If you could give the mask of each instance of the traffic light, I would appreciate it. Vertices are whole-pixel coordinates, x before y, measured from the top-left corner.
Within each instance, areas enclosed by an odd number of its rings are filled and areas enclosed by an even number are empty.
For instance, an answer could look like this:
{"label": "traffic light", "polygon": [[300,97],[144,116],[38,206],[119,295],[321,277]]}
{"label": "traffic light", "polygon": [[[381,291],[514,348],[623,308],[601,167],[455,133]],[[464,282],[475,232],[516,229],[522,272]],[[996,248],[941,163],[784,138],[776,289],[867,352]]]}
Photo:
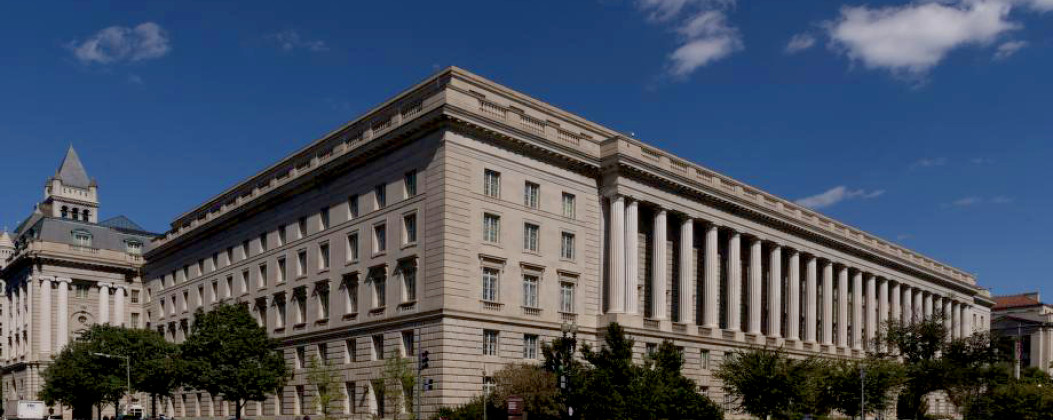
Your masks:
{"label": "traffic light", "polygon": [[429,391],[434,389],[434,380],[429,378],[424,380],[424,391]]}
{"label": "traffic light", "polygon": [[423,370],[428,368],[429,364],[429,352],[425,350],[421,354],[419,362],[419,370]]}

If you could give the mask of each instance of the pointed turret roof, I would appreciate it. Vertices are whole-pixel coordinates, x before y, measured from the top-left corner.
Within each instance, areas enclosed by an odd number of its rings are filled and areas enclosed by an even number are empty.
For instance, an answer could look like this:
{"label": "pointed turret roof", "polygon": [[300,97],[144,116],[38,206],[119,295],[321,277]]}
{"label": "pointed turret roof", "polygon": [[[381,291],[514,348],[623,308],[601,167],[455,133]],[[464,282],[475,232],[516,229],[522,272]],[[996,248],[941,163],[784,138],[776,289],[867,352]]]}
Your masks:
{"label": "pointed turret roof", "polygon": [[93,183],[88,176],[78,156],[72,145],[70,145],[66,154],[59,168],[56,173],[56,177],[65,185],[75,187],[88,189]]}
{"label": "pointed turret roof", "polygon": [[6,230],[0,232],[0,248],[14,248],[15,246],[13,241],[10,236]]}

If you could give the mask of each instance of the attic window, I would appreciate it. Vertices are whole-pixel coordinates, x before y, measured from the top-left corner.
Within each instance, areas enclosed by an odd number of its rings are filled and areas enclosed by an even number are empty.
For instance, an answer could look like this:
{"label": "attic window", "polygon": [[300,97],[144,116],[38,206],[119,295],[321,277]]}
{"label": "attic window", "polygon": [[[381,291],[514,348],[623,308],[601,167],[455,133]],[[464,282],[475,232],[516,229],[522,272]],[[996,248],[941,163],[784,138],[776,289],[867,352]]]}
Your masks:
{"label": "attic window", "polygon": [[142,255],[142,242],[133,240],[129,240],[125,241],[126,249],[126,253],[134,255]]}
{"label": "attic window", "polygon": [[92,247],[92,235],[88,231],[82,230],[75,230],[71,232],[75,244],[81,246],[88,247]]}

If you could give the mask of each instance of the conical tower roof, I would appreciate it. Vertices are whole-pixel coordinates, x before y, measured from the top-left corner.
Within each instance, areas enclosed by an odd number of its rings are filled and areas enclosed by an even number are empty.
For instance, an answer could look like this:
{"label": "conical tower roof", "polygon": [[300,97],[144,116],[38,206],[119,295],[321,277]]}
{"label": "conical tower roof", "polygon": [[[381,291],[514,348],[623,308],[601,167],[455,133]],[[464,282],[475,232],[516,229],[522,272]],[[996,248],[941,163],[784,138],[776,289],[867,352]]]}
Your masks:
{"label": "conical tower roof", "polygon": [[66,154],[59,168],[56,173],[56,178],[60,179],[64,185],[86,189],[90,187],[92,183],[85,170],[77,154],[72,145],[70,145]]}
{"label": "conical tower roof", "polygon": [[16,246],[6,230],[1,232],[0,233],[0,248],[10,248],[12,249]]}

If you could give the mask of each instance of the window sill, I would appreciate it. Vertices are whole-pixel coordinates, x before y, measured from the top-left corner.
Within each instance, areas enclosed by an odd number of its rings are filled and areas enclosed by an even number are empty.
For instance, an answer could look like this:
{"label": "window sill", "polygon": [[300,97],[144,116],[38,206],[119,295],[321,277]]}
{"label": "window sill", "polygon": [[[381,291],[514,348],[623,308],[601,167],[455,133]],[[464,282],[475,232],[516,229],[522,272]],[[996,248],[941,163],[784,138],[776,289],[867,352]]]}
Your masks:
{"label": "window sill", "polygon": [[329,322],[329,318],[327,316],[326,318],[322,318],[315,321],[315,323],[316,325],[320,325],[325,324]]}
{"label": "window sill", "polygon": [[416,305],[417,301],[418,300],[414,299],[412,300],[408,300],[401,303],[397,306],[403,307]]}
{"label": "window sill", "polygon": [[281,333],[285,331],[285,327],[277,327],[272,330],[276,333]]}
{"label": "window sill", "polygon": [[540,252],[536,250],[524,249],[523,252],[524,254],[531,255],[539,257],[541,257],[541,256]]}
{"label": "window sill", "polygon": [[386,311],[386,306],[382,306],[374,308],[373,308],[369,310],[370,315],[371,314],[375,314],[382,313]]}
{"label": "window sill", "polygon": [[359,263],[359,260],[357,259],[352,259],[354,260],[349,260],[345,262],[345,266],[348,266],[353,265]]}
{"label": "window sill", "polygon": [[319,275],[328,273],[330,270],[330,268],[326,267],[327,268],[322,268],[318,270],[317,274],[319,274]]}
{"label": "window sill", "polygon": [[342,317],[342,319],[347,320],[353,320],[357,318],[358,314],[359,313],[356,312],[352,313],[344,314]]}
{"label": "window sill", "polygon": [[298,281],[301,280],[306,279],[308,276],[305,274],[300,274],[294,279]]}
{"label": "window sill", "polygon": [[371,256],[373,258],[377,258],[385,256],[387,252],[388,251],[384,250],[382,251],[378,251],[374,252]]}

